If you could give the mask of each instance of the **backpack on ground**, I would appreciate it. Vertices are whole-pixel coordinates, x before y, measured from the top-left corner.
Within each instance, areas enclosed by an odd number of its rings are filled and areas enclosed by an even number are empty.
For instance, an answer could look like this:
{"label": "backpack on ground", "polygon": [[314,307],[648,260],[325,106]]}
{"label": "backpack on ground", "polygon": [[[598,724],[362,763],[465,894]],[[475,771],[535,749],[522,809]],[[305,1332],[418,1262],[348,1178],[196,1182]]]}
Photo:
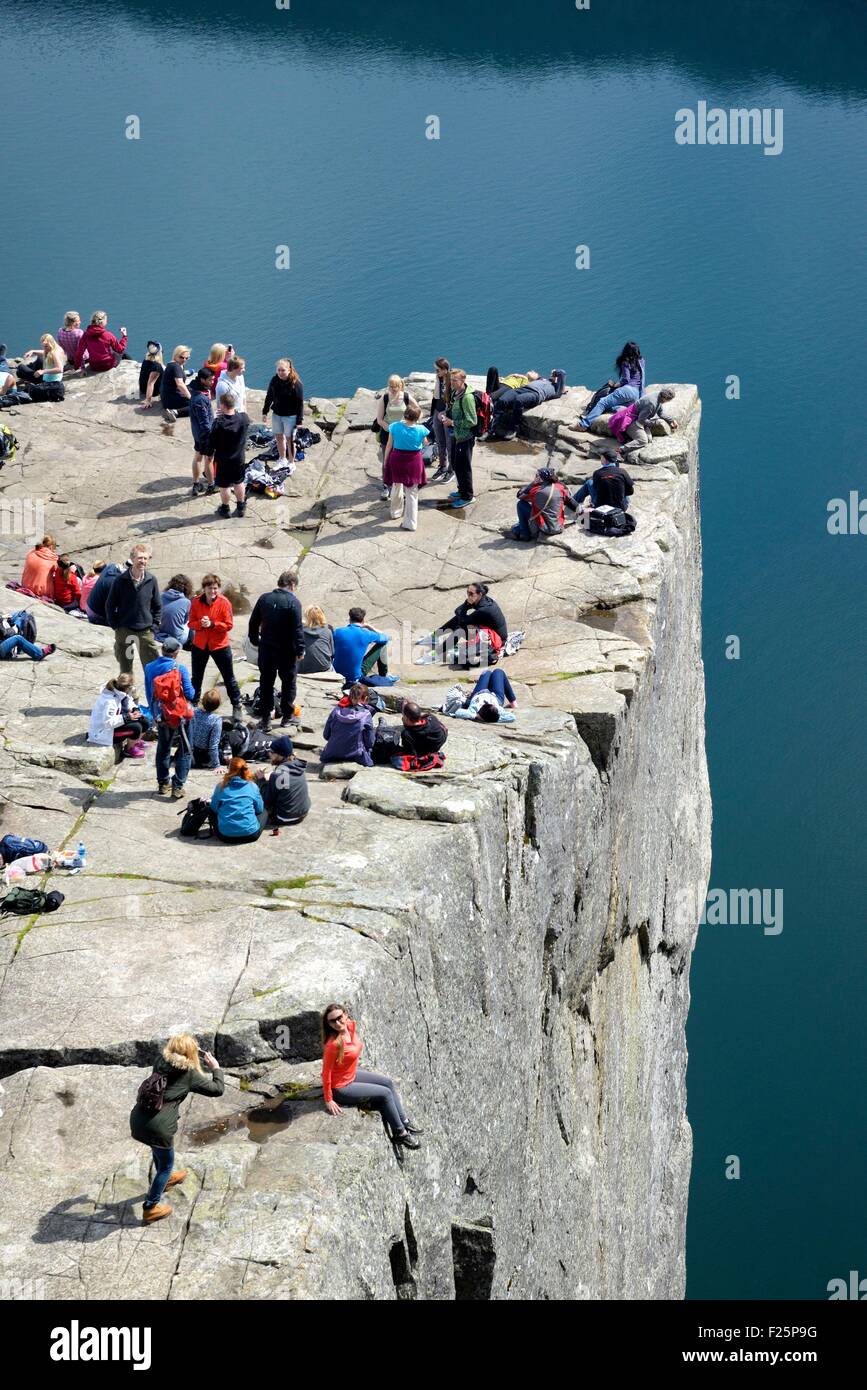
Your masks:
{"label": "backpack on ground", "polygon": [[137,1103],[142,1109],[151,1114],[159,1113],[163,1107],[168,1078],[166,1073],[154,1071],[151,1075],[144,1079],[139,1087],[136,1099]]}
{"label": "backpack on ground", "polygon": [[371,755],[374,765],[381,766],[387,766],[391,764],[393,758],[400,754],[402,730],[395,726],[379,725],[376,729]]}
{"label": "backpack on ground", "polygon": [[636,519],[628,512],[618,507],[605,505],[592,509],[589,513],[587,529],[593,534],[609,537],[617,537],[630,534],[636,530]]}
{"label": "backpack on ground", "polygon": [[179,834],[183,837],[198,838],[200,831],[208,821],[210,806],[209,802],[203,798],[193,798],[184,809],[182,813],[178,813],[182,818]]}
{"label": "backpack on ground", "polygon": [[3,424],[0,428],[0,467],[13,460],[18,446],[18,440],[11,430]]}
{"label": "backpack on ground", "polygon": [[265,763],[270,761],[270,753],[272,741],[271,736],[261,729],[248,730],[248,742],[243,755],[247,762],[258,762]]}
{"label": "backpack on ground", "polygon": [[466,696],[464,689],[460,684],[454,684],[446,692],[440,707],[440,711],[446,715],[453,716],[457,710],[464,707]]}
{"label": "backpack on ground", "polygon": [[220,762],[227,765],[233,757],[241,757],[245,756],[250,740],[250,730],[246,724],[235,724],[233,720],[224,717],[219,749]]}
{"label": "backpack on ground", "polygon": [[35,838],[22,837],[11,834],[7,834],[0,839],[0,859],[4,865],[13,862],[17,859],[37,854],[48,852],[48,846],[40,840]]}
{"label": "backpack on ground", "polygon": [[29,642],[35,643],[37,634],[37,627],[34,615],[28,610],[20,610],[11,614],[9,620],[17,629],[19,634]]}
{"label": "backpack on ground", "polygon": [[514,632],[509,632],[503,651],[503,656],[510,656],[515,655],[525,641],[526,634],[524,630],[519,630]]}
{"label": "backpack on ground", "polygon": [[261,448],[271,444],[274,439],[274,434],[270,427],[262,425],[252,427],[248,433],[246,442],[248,447],[257,447]]}
{"label": "backpack on ground", "polygon": [[259,718],[266,717],[270,718],[279,713],[280,709],[281,693],[279,688],[274,689],[274,708],[270,711],[263,711],[261,707],[260,694],[260,688],[258,684],[254,690],[252,696],[243,695],[242,699],[244,704],[248,706],[252,715]]}
{"label": "backpack on ground", "polygon": [[491,431],[493,416],[493,402],[487,391],[474,391],[473,395],[476,403],[477,423],[473,430],[473,434],[476,438]]}
{"label": "backpack on ground", "polygon": [[179,728],[183,722],[192,718],[194,712],[183,692],[180,668],[174,668],[155,677],[153,684],[153,701],[159,703],[161,711],[160,718],[162,722],[173,728]]}
{"label": "backpack on ground", "polygon": [[30,915],[58,910],[66,896],[56,890],[46,894],[41,890],[17,886],[12,888],[0,902],[0,913],[13,913],[17,915]]}
{"label": "backpack on ground", "polygon": [[430,772],[443,767],[445,762],[445,756],[441,751],[427,754],[417,755],[405,754],[391,758],[391,765],[397,770],[405,772]]}

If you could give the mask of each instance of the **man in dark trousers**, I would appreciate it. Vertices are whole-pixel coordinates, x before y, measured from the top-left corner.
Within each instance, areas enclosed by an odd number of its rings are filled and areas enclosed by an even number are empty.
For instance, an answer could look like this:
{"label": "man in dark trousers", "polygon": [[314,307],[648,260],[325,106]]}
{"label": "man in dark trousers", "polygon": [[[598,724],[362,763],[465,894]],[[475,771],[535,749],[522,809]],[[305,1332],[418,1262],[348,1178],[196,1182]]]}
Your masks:
{"label": "man in dark trousers", "polygon": [[269,731],[273,712],[275,679],[279,675],[281,686],[281,727],[286,727],[292,720],[297,678],[297,666],[305,651],[302,610],[295,592],[298,580],[297,570],[286,570],[279,576],[277,588],[259,597],[251,614],[249,625],[249,637],[253,646],[257,648],[260,676],[259,692],[262,730]]}
{"label": "man in dark trousers", "polygon": [[137,544],[131,549],[129,566],[113,581],[106,606],[106,618],[115,635],[115,655],[120,673],[132,674],[134,654],[137,650],[143,668],[161,655],[153,631],[159,627],[162,605],[158,581],[147,568],[152,555],[145,544]]}
{"label": "man in dark trousers", "polygon": [[405,700],[402,710],[401,748],[403,752],[420,757],[440,752],[448,737],[446,728],[436,715],[430,712],[425,713],[415,702]]}

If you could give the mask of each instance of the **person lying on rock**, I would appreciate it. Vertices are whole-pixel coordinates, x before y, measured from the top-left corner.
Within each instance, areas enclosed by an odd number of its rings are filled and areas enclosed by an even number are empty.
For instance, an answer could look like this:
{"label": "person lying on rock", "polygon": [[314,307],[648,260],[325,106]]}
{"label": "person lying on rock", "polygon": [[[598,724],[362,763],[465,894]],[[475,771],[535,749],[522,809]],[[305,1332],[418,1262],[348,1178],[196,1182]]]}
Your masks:
{"label": "person lying on rock", "polygon": [[258,769],[255,774],[268,816],[267,825],[280,827],[300,824],[310,811],[310,797],[306,779],[306,762],[294,757],[294,745],[289,737],[281,735],[272,740],[270,751],[271,772],[264,768]]}
{"label": "person lying on rock", "polygon": [[530,484],[518,491],[516,504],[517,520],[509,535],[517,541],[533,541],[541,537],[561,534],[565,524],[565,507],[573,512],[577,510],[577,504],[565,486],[557,480],[555,472],[549,468],[539,468]]}
{"label": "person lying on rock", "polygon": [[349,689],[347,703],[342,702],[329,713],[323,732],[326,743],[320,755],[320,763],[354,762],[367,767],[374,765],[371,754],[374,742],[372,714],[367,702],[369,692],[367,686],[355,681]]}
{"label": "person lying on rock", "polygon": [[500,379],[496,368],[490,368],[488,374],[488,383],[497,383],[488,389],[493,401],[493,415],[490,432],[484,437],[491,441],[514,439],[520,426],[524,412],[532,409],[551,399],[558,399],[565,393],[565,372],[559,369],[553,369],[547,378],[542,378],[537,371],[530,371],[523,375],[516,374]]}
{"label": "person lying on rock", "polygon": [[23,620],[20,612],[7,617],[0,613],[0,660],[11,660],[22,654],[35,661],[40,661],[57,650],[54,644],[38,644],[31,641],[22,634],[15,619]]}
{"label": "person lying on rock", "polygon": [[143,1082],[130,1115],[130,1131],[133,1139],[150,1147],[153,1156],[154,1176],[143,1204],[142,1222],[150,1224],[172,1214],[171,1206],[161,1200],[167,1188],[182,1183],[187,1177],[187,1170],[174,1170],[174,1141],[178,1126],[180,1106],[190,1093],[218,1097],[224,1093],[224,1073],[211,1052],[200,1050],[196,1039],[190,1034],[170,1037],[156,1062],[152,1075]]}
{"label": "person lying on rock", "polygon": [[500,669],[493,670],[489,669],[481,673],[471,693],[464,701],[463,706],[446,711],[453,717],[488,722],[515,722],[516,699],[514,690],[505,672]]}
{"label": "person lying on rock", "polygon": [[478,580],[467,585],[465,601],[458,606],[453,617],[444,623],[431,634],[418,639],[418,643],[430,647],[430,651],[423,653],[416,661],[417,666],[442,660],[459,667],[496,664],[501,650],[508,639],[508,626],[501,608],[489,594],[489,586]]}
{"label": "person lying on rock", "polygon": [[341,1106],[353,1107],[369,1105],[379,1111],[393,1141],[409,1149],[417,1149],[421,1146],[414,1136],[424,1132],[408,1119],[394,1081],[382,1074],[361,1070],[358,1066],[363,1044],[356,1025],[343,1005],[331,1003],[322,1014],[323,1062],[322,1069],[323,1096],[326,1110],[333,1116],[341,1116]]}

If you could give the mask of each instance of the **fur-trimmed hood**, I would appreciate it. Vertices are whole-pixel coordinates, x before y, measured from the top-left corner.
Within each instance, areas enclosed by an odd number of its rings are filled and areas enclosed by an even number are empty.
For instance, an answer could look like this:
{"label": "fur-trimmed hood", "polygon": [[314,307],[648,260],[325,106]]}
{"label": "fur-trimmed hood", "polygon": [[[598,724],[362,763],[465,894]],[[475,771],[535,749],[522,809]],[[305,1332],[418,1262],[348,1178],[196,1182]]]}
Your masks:
{"label": "fur-trimmed hood", "polygon": [[164,1051],[161,1056],[160,1061],[163,1065],[159,1067],[160,1070],[172,1068],[179,1071],[194,1071],[198,1070],[195,1064],[188,1059],[184,1054],[175,1051],[169,1052]]}

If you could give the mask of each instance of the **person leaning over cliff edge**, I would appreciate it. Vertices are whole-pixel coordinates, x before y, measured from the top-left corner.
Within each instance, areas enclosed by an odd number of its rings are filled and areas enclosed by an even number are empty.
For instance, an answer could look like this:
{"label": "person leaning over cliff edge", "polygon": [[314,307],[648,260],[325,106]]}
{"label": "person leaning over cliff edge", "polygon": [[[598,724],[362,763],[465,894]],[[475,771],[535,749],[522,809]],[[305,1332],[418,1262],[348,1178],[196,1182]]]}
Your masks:
{"label": "person leaning over cliff edge", "polygon": [[353,1107],[368,1103],[379,1111],[388,1127],[392,1140],[411,1150],[421,1147],[414,1136],[423,1132],[408,1119],[394,1082],[387,1076],[357,1069],[363,1045],[354,1020],[350,1019],[344,1006],[333,1002],[324,1011],[322,1017],[323,1056],[322,1081],[325,1106],[331,1115],[340,1116],[342,1105]]}
{"label": "person leaning over cliff edge", "polygon": [[[184,1181],[187,1175],[186,1170],[174,1170],[174,1139],[178,1126],[180,1104],[192,1093],[218,1097],[224,1093],[224,1077],[217,1061],[210,1052],[200,1052],[196,1039],[191,1034],[171,1036],[156,1062],[153,1073],[140,1086],[136,1102],[130,1114],[130,1129],[132,1138],[151,1147],[155,1173],[143,1205],[143,1223],[150,1224],[171,1214],[172,1207],[160,1201],[166,1189]],[[208,1077],[200,1064],[200,1055],[205,1067],[213,1074]]]}

